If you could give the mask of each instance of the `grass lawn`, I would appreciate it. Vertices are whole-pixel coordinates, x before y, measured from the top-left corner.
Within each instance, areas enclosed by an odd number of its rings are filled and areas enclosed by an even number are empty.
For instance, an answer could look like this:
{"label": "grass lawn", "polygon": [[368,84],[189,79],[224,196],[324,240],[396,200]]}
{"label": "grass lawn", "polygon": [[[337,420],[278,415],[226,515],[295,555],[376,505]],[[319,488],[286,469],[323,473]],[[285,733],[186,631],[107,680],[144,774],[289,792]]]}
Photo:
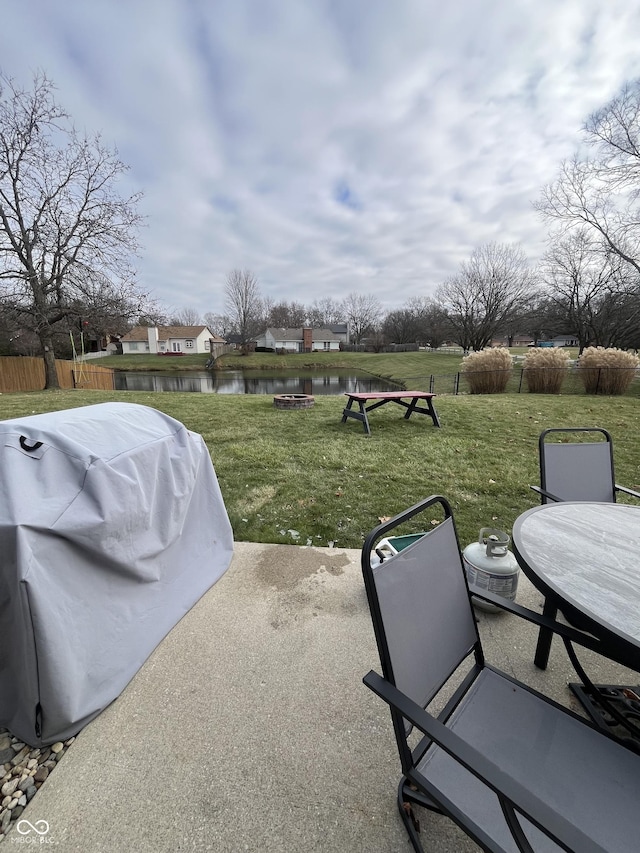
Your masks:
{"label": "grass lawn", "polygon": [[372,436],[367,439],[359,422],[340,423],[345,397],[318,397],[312,409],[288,411],[274,409],[272,396],[90,391],[16,393],[0,395],[0,419],[114,400],[139,403],[160,409],[202,435],[208,445],[237,541],[310,544],[359,548],[367,532],[384,516],[390,516],[430,494],[443,493],[453,504],[462,545],[475,540],[481,527],[494,526],[509,532],[517,515],[538,502],[528,483],[538,483],[537,438],[542,429],[552,426],[602,426],[613,434],[617,481],[633,488],[640,488],[640,454],[635,438],[640,428],[640,406],[636,398],[510,394],[490,396],[442,396],[435,399],[443,429],[435,429],[429,417],[415,416],[405,422],[401,407],[388,405],[371,413]]}
{"label": "grass lawn", "polygon": [[[244,356],[239,353],[225,355],[216,362],[216,370],[306,370],[357,369],[398,382],[413,390],[423,390],[431,374],[455,374],[460,368],[462,358],[461,354],[442,354],[422,352],[396,353],[363,353],[318,352],[307,354],[278,355],[266,353],[255,353]],[[136,355],[111,356],[86,363],[124,370],[166,371],[204,369],[208,355],[191,355],[176,357],[141,354]]]}
{"label": "grass lawn", "polygon": [[88,359],[84,363],[88,370],[93,365],[123,370],[160,371],[164,372],[192,370],[204,370],[208,359],[207,355],[162,356],[143,354],[127,354],[111,356],[95,359]]}

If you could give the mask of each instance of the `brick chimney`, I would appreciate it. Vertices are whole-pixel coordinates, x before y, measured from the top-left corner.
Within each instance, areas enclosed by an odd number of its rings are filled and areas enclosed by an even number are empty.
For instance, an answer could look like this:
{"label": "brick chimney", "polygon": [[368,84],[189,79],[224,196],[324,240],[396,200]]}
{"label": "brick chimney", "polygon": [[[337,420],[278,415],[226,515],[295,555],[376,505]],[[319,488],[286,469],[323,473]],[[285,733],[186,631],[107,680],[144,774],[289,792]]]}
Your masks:
{"label": "brick chimney", "polygon": [[312,327],[304,327],[302,331],[303,331],[303,352],[307,353],[311,353],[313,346]]}

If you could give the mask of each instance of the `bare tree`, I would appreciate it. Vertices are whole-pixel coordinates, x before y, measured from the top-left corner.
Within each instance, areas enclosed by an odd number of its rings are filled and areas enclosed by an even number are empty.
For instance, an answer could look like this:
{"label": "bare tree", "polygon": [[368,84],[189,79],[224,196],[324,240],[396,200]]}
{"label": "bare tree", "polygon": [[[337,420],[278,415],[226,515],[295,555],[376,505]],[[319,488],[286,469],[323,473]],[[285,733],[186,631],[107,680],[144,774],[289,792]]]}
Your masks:
{"label": "bare tree", "polygon": [[342,304],[342,311],[350,329],[350,339],[357,346],[367,334],[375,332],[380,324],[382,309],[378,299],[370,294],[359,294],[351,291]]}
{"label": "bare tree", "polygon": [[466,350],[482,350],[508,324],[513,315],[520,311],[535,289],[535,276],[529,268],[522,247],[507,244],[489,243],[474,250],[469,261],[462,264],[458,273],[447,280],[438,288],[436,297],[444,309],[453,332],[454,339]]}
{"label": "bare tree", "polygon": [[169,325],[169,316],[166,308],[155,302],[147,300],[143,309],[138,315],[134,325],[147,327],[151,327]]}
{"label": "bare tree", "polygon": [[414,315],[416,326],[416,340],[422,344],[437,348],[445,342],[451,335],[451,327],[444,309],[438,302],[428,297],[413,297],[407,303],[407,309]]}
{"label": "bare tree", "polygon": [[[52,341],[57,357],[68,358],[75,352],[99,349],[102,342],[108,342],[110,337],[119,337],[136,324],[141,311],[147,312],[153,309],[153,303],[138,293],[133,295],[128,288],[116,286],[111,280],[98,278],[87,282],[83,287],[83,292],[75,292],[69,302],[67,315],[52,327]],[[11,353],[35,355],[41,354],[41,346],[35,330],[34,318],[20,307],[13,309],[9,300],[2,300],[0,315],[4,320],[4,327],[10,331]]]}
{"label": "bare tree", "polygon": [[307,311],[307,317],[314,328],[324,328],[346,322],[346,318],[342,304],[330,297],[325,297],[314,301]]}
{"label": "bare tree", "polygon": [[36,357],[40,352],[39,342],[33,330],[24,324],[24,317],[5,304],[0,304],[0,355],[18,355]]}
{"label": "bare tree", "polygon": [[43,73],[37,73],[31,90],[20,89],[10,78],[0,75],[0,298],[29,320],[39,339],[45,363],[46,388],[59,388],[55,365],[54,336],[56,325],[74,312],[76,303],[86,301],[92,290],[107,280],[132,294],[136,291],[129,259],[137,246],[135,233],[141,220],[135,208],[140,195],[120,198],[114,184],[126,169],[115,152],[104,145],[99,135],[90,138],[76,132],[62,108],[55,102],[52,84]]}
{"label": "bare tree", "polygon": [[261,331],[264,324],[263,315],[263,307],[257,280],[253,273],[248,270],[233,269],[228,275],[225,285],[226,306],[235,333],[239,335],[242,348],[246,351],[249,345]]}
{"label": "bare tree", "polygon": [[603,346],[632,345],[631,341],[638,338],[634,333],[640,322],[640,300],[639,275],[601,240],[596,240],[585,226],[564,236],[556,236],[545,256],[542,265],[543,279],[549,290],[549,298],[557,307],[559,316],[563,318],[566,331],[575,334],[579,342],[580,352],[589,345]]}
{"label": "bare tree", "polygon": [[266,318],[266,325],[270,327],[285,328],[298,328],[304,326],[307,322],[309,318],[307,308],[301,303],[293,301],[290,302],[282,301],[281,302],[269,305],[269,309]]}
{"label": "bare tree", "polygon": [[207,312],[204,316],[204,320],[209,330],[224,339],[226,339],[226,335],[230,332],[232,325],[231,319],[226,315],[218,314],[211,312]]}
{"label": "bare tree", "polygon": [[557,334],[569,332],[563,310],[549,296],[544,287],[539,291],[529,303],[519,321],[519,331],[525,333],[531,337],[536,347],[541,340],[550,338]]}
{"label": "bare tree", "polygon": [[415,315],[408,308],[402,308],[387,313],[383,321],[381,330],[385,341],[389,343],[404,344],[414,343],[417,341],[418,329]]}
{"label": "bare tree", "polygon": [[107,278],[96,278],[88,282],[70,305],[71,310],[59,325],[73,337],[77,350],[88,347],[91,339],[97,344],[103,339],[108,340],[109,336],[118,336],[125,333],[142,311],[152,310],[154,304],[138,293],[132,294],[128,287],[119,287]]}
{"label": "bare tree", "polygon": [[640,269],[640,78],[625,85],[619,95],[589,117],[582,128],[590,156],[576,155],[570,159],[562,162],[557,180],[544,188],[540,200],[534,205],[545,219],[559,222],[566,228],[585,226],[598,235],[609,251],[617,255],[638,273]]}
{"label": "bare tree", "polygon": [[187,307],[184,307],[172,313],[171,320],[171,325],[184,326],[194,326],[203,325],[201,314],[195,309]]}

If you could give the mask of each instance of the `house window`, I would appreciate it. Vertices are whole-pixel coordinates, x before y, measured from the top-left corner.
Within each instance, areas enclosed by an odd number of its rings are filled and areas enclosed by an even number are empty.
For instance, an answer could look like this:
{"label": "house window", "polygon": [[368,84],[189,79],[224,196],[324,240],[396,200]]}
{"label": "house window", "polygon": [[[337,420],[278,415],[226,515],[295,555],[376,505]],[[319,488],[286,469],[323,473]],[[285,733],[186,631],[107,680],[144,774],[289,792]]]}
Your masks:
{"label": "house window", "polygon": [[137,351],[138,349],[138,342],[130,342],[129,345],[129,350],[132,351]]}
{"label": "house window", "polygon": [[331,346],[329,341],[325,341],[324,343],[323,341],[323,349],[326,350],[330,350]]}
{"label": "house window", "polygon": [[172,344],[172,351],[175,352],[180,352],[181,350],[180,342],[176,341],[175,340]]}
{"label": "house window", "polygon": [[193,344],[194,344],[193,340],[186,339],[185,344],[186,348],[193,348]]}

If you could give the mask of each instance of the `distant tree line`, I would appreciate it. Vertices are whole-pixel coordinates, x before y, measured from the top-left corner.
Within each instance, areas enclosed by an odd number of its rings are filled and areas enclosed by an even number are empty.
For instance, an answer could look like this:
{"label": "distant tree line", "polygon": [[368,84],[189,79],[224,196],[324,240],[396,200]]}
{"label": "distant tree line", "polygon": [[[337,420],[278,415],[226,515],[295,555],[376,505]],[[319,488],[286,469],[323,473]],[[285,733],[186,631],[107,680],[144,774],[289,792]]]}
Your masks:
{"label": "distant tree line", "polygon": [[453,275],[439,284],[433,296],[413,297],[400,307],[384,312],[376,296],[350,291],[343,300],[321,297],[309,304],[273,300],[261,293],[256,275],[247,269],[231,269],[224,284],[224,313],[200,315],[192,309],[169,310],[158,305],[137,286],[133,261],[141,218],[137,211],[139,195],[121,196],[116,185],[127,168],[99,136],[78,133],[66,112],[56,102],[52,83],[39,71],[30,90],[18,88],[10,78],[0,74],[0,354],[38,354],[44,358],[47,387],[57,387],[54,357],[87,347],[89,341],[122,334],[136,324],[207,325],[223,338],[232,334],[246,346],[268,327],[326,327],[346,322],[352,343],[366,342],[375,349],[390,343],[438,346],[447,341],[478,351],[499,337],[511,342],[518,333],[537,341],[563,333],[576,337],[581,349],[594,345],[640,349],[640,79],[629,82],[611,101],[588,117],[582,129],[583,143],[575,155],[561,163],[556,180],[544,188],[534,206],[551,228],[546,252],[539,263],[531,265],[520,246],[496,242],[477,247]]}
{"label": "distant tree line", "polygon": [[[537,343],[563,334],[576,338],[581,352],[587,346],[618,347],[624,349],[640,349],[640,277],[633,267],[580,228],[554,239],[538,267],[530,266],[520,246],[492,243],[477,248],[456,274],[444,281],[437,289],[434,297],[412,297],[403,306],[385,313],[375,296],[350,293],[342,302],[328,298],[306,305],[296,301],[274,303],[262,298],[256,277],[249,270],[234,270],[226,280],[226,314],[205,314],[203,319],[214,333],[226,338],[232,333],[240,344],[247,346],[268,328],[298,328],[307,324],[319,329],[341,323],[348,325],[352,344],[364,342],[375,351],[391,344],[415,344],[436,348],[445,343],[457,344],[467,351],[477,351],[500,339],[510,346],[518,335]],[[173,321],[186,320],[186,315],[177,314]]]}

